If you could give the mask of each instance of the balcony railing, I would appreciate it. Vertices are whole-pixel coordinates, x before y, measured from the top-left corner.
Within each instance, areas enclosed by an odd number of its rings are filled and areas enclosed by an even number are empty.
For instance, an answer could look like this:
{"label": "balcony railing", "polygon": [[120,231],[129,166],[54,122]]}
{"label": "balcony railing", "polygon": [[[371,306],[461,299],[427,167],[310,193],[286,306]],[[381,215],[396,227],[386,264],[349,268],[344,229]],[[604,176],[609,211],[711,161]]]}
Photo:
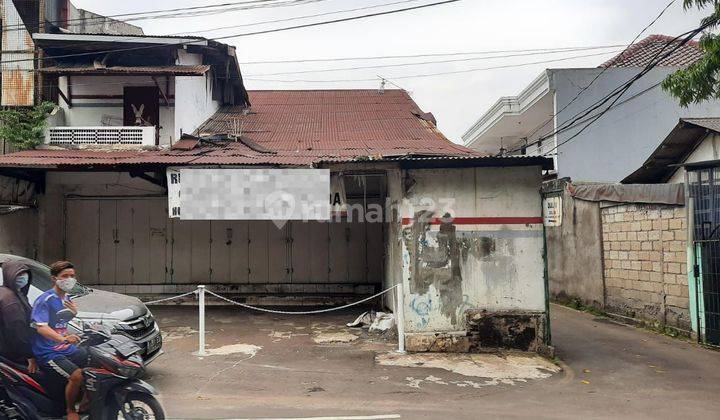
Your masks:
{"label": "balcony railing", "polygon": [[156,127],[152,126],[100,126],[98,127],[52,127],[47,130],[46,137],[46,143],[52,145],[123,145],[152,146],[156,144]]}

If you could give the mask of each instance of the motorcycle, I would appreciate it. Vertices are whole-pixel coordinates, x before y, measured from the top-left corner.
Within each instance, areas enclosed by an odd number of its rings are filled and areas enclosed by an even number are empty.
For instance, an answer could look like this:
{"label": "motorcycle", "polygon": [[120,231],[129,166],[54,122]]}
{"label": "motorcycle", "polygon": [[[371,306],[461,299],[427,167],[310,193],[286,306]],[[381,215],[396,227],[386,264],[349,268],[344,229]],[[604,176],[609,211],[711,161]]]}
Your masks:
{"label": "motorcycle", "polygon": [[[139,378],[144,372],[143,360],[139,354],[141,348],[123,335],[113,334],[109,328],[98,325],[84,325],[80,345],[87,348],[89,356],[89,366],[83,369],[85,398],[90,402],[87,412],[80,413],[82,419],[114,419],[123,418],[127,420],[154,419],[164,420],[165,416],[161,405],[154,395],[158,394],[153,387]],[[66,411],[63,392],[52,389],[52,381],[47,378],[48,373],[42,372],[30,375],[25,367],[0,357],[0,406],[0,420],[20,419],[25,420],[38,419],[47,420],[64,418]],[[63,319],[68,321],[75,316],[69,309],[63,309],[57,313]]]}

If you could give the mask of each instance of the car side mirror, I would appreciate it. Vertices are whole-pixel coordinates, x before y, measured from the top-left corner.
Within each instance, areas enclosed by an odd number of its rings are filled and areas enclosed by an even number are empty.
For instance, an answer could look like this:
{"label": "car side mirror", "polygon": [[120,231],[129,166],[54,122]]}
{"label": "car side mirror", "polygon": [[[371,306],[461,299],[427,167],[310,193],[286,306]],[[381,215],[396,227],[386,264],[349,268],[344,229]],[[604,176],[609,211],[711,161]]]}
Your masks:
{"label": "car side mirror", "polygon": [[75,314],[69,309],[65,308],[57,312],[57,315],[60,320],[63,321],[67,322],[71,320],[75,317]]}

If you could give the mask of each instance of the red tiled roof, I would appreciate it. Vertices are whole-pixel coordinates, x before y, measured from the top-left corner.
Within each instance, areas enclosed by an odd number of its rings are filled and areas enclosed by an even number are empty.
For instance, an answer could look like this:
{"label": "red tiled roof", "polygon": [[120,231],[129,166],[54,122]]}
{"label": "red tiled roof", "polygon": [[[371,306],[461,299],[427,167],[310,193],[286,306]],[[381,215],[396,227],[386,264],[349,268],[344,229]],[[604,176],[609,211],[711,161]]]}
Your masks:
{"label": "red tiled roof", "polygon": [[220,141],[202,142],[195,148],[123,151],[99,150],[33,150],[0,156],[0,165],[13,166],[118,165],[224,165],[267,165],[308,166],[323,162],[342,162],[411,156],[484,157],[477,152],[451,142],[440,133],[432,123],[414,114],[422,112],[405,91],[387,90],[382,94],[375,90],[315,90],[311,91],[250,91],[251,108],[227,107],[220,110],[197,130],[196,134],[204,136],[222,134],[238,137],[239,141]]}
{"label": "red tiled roof", "polygon": [[[604,63],[599,67],[646,67],[674,38],[669,36],[661,35],[652,35],[633,45],[625,51]],[[699,47],[696,41],[691,41],[681,47],[676,51],[658,63],[659,66],[686,66],[692,64],[703,56],[704,52]],[[665,53],[673,47],[669,47],[664,50]]]}

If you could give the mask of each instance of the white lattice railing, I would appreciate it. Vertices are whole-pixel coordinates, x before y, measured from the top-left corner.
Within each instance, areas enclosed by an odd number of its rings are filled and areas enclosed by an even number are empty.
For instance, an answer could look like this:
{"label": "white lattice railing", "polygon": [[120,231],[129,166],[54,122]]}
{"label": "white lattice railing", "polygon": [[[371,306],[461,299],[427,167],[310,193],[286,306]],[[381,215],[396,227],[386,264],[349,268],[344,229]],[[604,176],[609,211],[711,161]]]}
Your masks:
{"label": "white lattice railing", "polygon": [[46,139],[46,144],[59,145],[145,145],[150,146],[155,145],[156,134],[154,126],[102,126],[100,127],[52,127],[47,130]]}

